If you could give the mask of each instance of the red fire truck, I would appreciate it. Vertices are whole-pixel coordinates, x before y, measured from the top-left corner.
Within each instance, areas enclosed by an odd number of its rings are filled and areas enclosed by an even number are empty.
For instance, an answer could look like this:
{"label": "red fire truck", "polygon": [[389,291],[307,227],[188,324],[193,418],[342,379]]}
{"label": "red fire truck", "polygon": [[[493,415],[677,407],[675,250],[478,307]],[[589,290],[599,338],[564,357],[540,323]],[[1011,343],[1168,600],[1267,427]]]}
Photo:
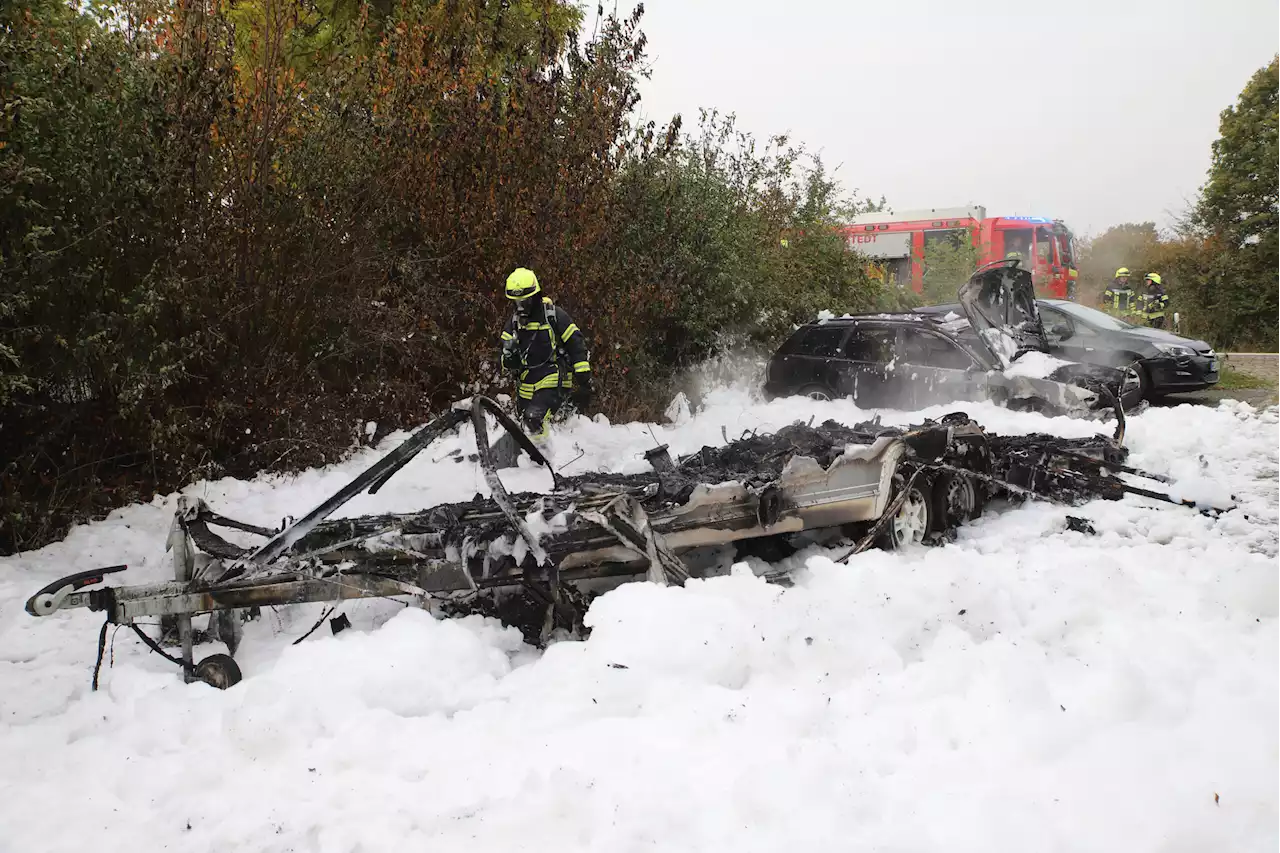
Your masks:
{"label": "red fire truck", "polygon": [[945,241],[957,246],[967,238],[978,251],[978,265],[1016,254],[1031,271],[1037,294],[1053,298],[1073,298],[1078,273],[1073,235],[1062,221],[1039,217],[1020,216],[988,218],[984,207],[930,209],[897,213],[874,213],[858,216],[844,229],[849,247],[872,259],[895,281],[922,294],[930,247]]}

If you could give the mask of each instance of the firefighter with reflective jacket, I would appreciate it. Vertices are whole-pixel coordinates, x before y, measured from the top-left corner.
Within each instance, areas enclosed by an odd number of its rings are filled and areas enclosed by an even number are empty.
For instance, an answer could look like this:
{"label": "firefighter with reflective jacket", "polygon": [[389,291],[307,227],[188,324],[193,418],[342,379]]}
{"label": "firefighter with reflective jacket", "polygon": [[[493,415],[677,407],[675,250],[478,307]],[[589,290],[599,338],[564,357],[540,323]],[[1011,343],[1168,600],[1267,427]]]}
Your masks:
{"label": "firefighter with reflective jacket", "polygon": [[588,359],[585,337],[569,315],[541,293],[541,288],[534,271],[519,267],[506,279],[506,297],[514,302],[514,310],[502,333],[502,367],[518,376],[517,409],[527,429],[535,439],[545,439],[551,418],[570,400],[582,412],[592,399],[591,368]]}
{"label": "firefighter with reflective jacket", "polygon": [[1146,274],[1145,279],[1148,291],[1143,295],[1141,300],[1143,317],[1150,326],[1156,328],[1163,328],[1165,313],[1168,303],[1168,297],[1163,288],[1161,276],[1155,272]]}
{"label": "firefighter with reflective jacket", "polygon": [[1128,268],[1122,267],[1116,271],[1112,285],[1101,294],[1100,304],[1103,309],[1117,317],[1125,317],[1131,315],[1137,311],[1137,296],[1131,288],[1129,282],[1130,272]]}

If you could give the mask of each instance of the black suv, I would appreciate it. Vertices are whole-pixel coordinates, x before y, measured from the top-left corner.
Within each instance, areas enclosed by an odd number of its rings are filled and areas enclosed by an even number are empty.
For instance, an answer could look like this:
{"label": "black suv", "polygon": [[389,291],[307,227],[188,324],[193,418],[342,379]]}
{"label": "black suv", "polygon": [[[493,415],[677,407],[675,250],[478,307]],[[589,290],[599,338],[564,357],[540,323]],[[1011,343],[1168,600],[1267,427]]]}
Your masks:
{"label": "black suv", "polygon": [[1065,362],[1049,356],[1031,287],[1030,274],[1015,261],[1002,261],[982,267],[961,290],[961,309],[967,314],[880,313],[822,319],[801,326],[776,352],[768,365],[764,390],[769,397],[803,395],[823,399],[850,397],[864,408],[916,409],[959,400],[989,400],[1012,407],[1058,414],[1081,414],[1110,406],[1112,394],[1128,409],[1141,400],[1141,382],[1133,370]]}

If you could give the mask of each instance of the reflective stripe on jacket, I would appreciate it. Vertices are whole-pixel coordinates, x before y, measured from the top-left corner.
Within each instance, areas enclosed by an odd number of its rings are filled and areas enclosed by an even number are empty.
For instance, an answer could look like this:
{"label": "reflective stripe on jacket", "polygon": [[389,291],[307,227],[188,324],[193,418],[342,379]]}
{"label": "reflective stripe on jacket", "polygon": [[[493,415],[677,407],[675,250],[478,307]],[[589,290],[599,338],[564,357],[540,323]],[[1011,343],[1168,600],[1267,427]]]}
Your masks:
{"label": "reflective stripe on jacket", "polygon": [[555,306],[549,298],[543,297],[541,316],[536,312],[523,324],[518,315],[513,313],[502,333],[502,342],[514,342],[514,356],[516,364],[508,366],[518,370],[520,380],[518,395],[529,400],[536,390],[559,387],[572,388],[573,374],[590,372],[585,336],[564,309]]}

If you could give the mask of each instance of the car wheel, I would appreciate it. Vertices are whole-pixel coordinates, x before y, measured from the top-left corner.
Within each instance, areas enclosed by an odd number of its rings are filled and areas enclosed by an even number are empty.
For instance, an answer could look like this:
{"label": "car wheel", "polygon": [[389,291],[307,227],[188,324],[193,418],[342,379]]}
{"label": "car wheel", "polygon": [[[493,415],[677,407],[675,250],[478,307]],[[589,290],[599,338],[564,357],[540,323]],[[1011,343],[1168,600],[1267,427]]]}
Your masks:
{"label": "car wheel", "polygon": [[[900,550],[909,546],[922,543],[927,535],[934,530],[934,516],[932,491],[929,481],[923,476],[915,478],[905,499],[892,518],[888,522],[880,538],[880,546],[886,550]],[[905,487],[900,477],[895,477],[895,498],[899,488]]]}
{"label": "car wheel", "polygon": [[825,401],[829,401],[833,399],[831,393],[821,386],[808,386],[800,391],[800,395],[816,400]]}
{"label": "car wheel", "polygon": [[1152,400],[1158,398],[1160,395],[1152,390],[1153,385],[1149,368],[1144,364],[1137,362],[1132,365],[1134,370],[1138,375],[1140,384],[1139,401],[1144,400]]}

